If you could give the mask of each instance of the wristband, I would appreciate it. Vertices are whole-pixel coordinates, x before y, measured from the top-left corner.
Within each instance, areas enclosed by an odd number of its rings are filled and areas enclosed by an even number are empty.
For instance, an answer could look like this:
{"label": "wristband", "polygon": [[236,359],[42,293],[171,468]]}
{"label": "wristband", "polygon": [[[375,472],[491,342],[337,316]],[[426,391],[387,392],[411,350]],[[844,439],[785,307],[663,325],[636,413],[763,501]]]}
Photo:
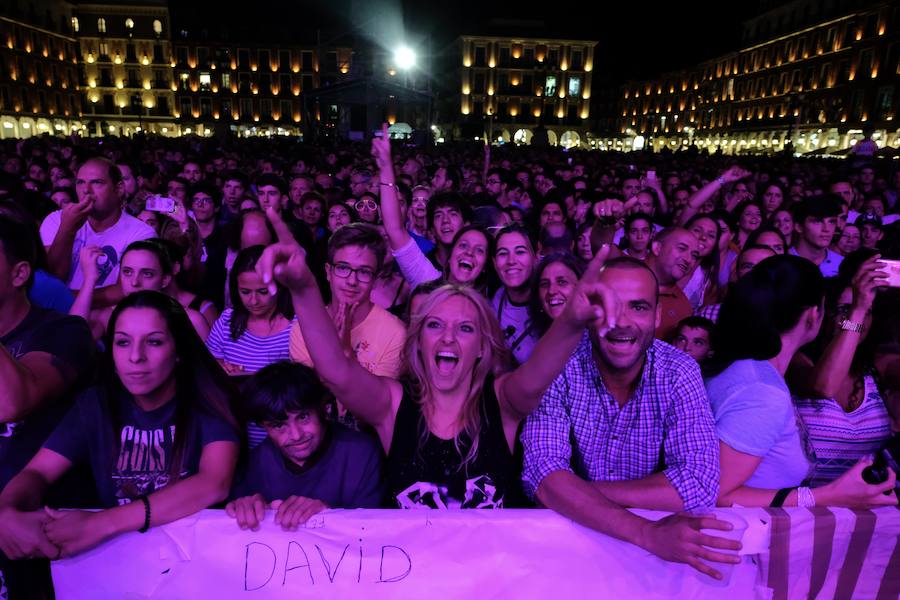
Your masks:
{"label": "wristband", "polygon": [[811,488],[809,487],[802,486],[797,488],[798,495],[797,496],[797,506],[807,508],[816,506],[816,502]]}
{"label": "wristband", "polygon": [[392,187],[396,189],[398,189],[396,184],[395,183],[385,182],[379,182],[380,187],[381,186]]}
{"label": "wristband", "polygon": [[142,501],[144,505],[145,513],[145,517],[143,526],[137,531],[140,533],[145,533],[149,530],[151,517],[151,506],[149,500],[146,495],[141,495],[138,499]]}
{"label": "wristband", "polygon": [[781,507],[789,494],[792,491],[797,488],[783,488],[778,490],[771,502],[770,507]]}
{"label": "wristband", "polygon": [[862,333],[864,328],[864,324],[851,321],[849,319],[845,319],[840,322],[840,329],[844,331],[848,331],[858,333]]}

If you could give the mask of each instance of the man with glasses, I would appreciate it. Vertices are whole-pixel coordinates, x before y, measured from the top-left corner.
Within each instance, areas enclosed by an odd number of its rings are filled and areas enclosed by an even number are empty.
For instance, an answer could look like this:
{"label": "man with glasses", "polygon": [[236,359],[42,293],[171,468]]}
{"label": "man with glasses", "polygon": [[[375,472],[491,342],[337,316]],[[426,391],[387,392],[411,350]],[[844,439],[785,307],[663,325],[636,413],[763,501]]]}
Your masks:
{"label": "man with glasses", "polygon": [[[397,378],[402,371],[402,355],[406,332],[403,322],[371,301],[370,294],[374,281],[382,267],[386,252],[384,239],[375,227],[362,223],[352,223],[341,227],[329,239],[327,251],[326,274],[331,293],[331,301],[327,309],[345,346],[345,352],[353,352],[361,365],[375,375]],[[315,368],[298,324],[294,322],[290,338],[290,355],[292,360]]]}
{"label": "man with glasses", "polygon": [[190,208],[197,223],[203,247],[201,262],[205,262],[210,252],[217,248],[223,248],[224,240],[219,227],[218,216],[221,204],[221,195],[218,188],[204,180],[192,188],[190,192]]}
{"label": "man with glasses", "polygon": [[488,171],[485,189],[487,194],[496,204],[502,208],[507,208],[512,205],[512,199],[509,198],[507,192],[512,185],[513,177],[504,169],[495,168]]}

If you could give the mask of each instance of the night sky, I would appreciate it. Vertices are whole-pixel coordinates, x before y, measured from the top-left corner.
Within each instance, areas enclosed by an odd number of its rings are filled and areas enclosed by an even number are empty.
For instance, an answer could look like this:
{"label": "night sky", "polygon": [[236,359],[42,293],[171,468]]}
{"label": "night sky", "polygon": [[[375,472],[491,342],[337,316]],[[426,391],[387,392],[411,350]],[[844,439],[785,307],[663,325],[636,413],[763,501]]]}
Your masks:
{"label": "night sky", "polygon": [[628,79],[650,77],[668,70],[681,68],[739,47],[741,21],[754,13],[755,2],[730,3],[726,9],[721,1],[643,2],[628,0],[617,2],[561,2],[557,0],[505,2],[497,0],[444,0],[437,2],[408,0],[268,0],[247,15],[250,4],[243,2],[223,10],[230,2],[207,0],[192,0],[188,2],[170,2],[170,8],[178,23],[187,23],[192,35],[205,27],[213,37],[216,29],[222,26],[232,39],[244,41],[274,39],[297,40],[315,38],[316,30],[321,30],[323,39],[351,31],[353,22],[371,21],[370,15],[400,23],[410,32],[427,39],[434,51],[449,52],[451,41],[461,34],[481,34],[539,36],[597,40],[595,76],[598,83],[618,83]]}

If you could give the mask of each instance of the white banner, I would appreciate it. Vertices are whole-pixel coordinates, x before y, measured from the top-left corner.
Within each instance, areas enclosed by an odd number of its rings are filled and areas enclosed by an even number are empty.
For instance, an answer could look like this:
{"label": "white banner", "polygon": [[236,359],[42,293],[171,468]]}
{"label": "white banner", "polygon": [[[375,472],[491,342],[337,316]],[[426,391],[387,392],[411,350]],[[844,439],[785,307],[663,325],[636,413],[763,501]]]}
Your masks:
{"label": "white banner", "polygon": [[[727,587],[683,565],[665,562],[636,547],[591,531],[546,510],[451,511],[347,510],[321,513],[296,532],[284,532],[273,523],[271,510],[258,532],[242,531],[221,511],[210,510],[144,534],[128,533],[82,555],[53,563],[53,580],[59,600],[142,598],[188,599],[207,598],[404,598],[418,597],[463,598],[558,598],[587,594],[591,597],[640,598],[704,598],[736,600],[769,596],[759,572],[759,562],[749,555],[734,569]],[[758,554],[768,550],[768,526],[756,510],[736,509],[750,523],[744,537],[744,554]],[[635,511],[654,519],[665,514]]]}

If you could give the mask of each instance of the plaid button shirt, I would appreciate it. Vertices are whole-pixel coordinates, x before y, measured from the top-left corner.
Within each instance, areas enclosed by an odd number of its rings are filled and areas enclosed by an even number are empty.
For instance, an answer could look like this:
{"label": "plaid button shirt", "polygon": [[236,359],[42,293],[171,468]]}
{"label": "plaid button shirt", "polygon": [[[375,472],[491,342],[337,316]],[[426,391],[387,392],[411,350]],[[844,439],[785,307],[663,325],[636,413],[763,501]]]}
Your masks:
{"label": "plaid button shirt", "polygon": [[556,471],[569,471],[587,480],[637,480],[662,471],[682,498],[685,510],[715,506],[719,486],[719,452],[714,420],[698,366],[689,356],[658,340],[648,349],[640,382],[631,398],[621,408],[605,386],[594,360],[590,339],[586,333],[565,367],[546,392],[540,405],[526,421],[521,437],[525,452],[523,474],[524,489],[532,498],[543,478]]}

